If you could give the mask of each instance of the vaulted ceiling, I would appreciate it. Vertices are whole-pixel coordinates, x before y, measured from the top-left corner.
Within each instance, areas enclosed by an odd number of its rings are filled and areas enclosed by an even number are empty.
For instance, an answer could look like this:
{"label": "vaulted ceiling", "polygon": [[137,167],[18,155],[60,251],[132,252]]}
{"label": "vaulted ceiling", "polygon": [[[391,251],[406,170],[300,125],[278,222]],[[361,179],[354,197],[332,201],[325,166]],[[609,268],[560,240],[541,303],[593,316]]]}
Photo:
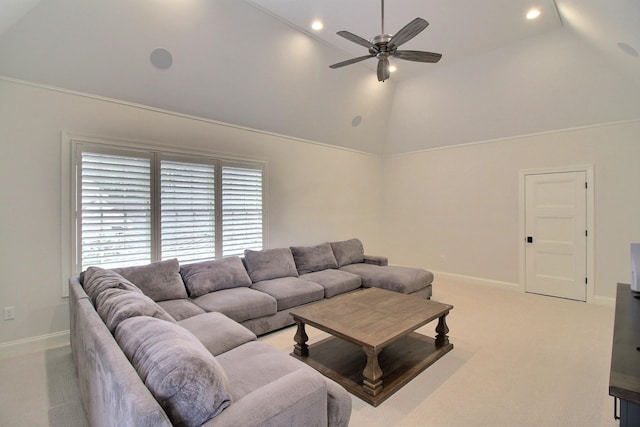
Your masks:
{"label": "vaulted ceiling", "polygon": [[[381,33],[384,24],[384,33],[394,34],[417,16],[429,21],[430,26],[400,49],[435,51],[443,54],[441,65],[482,54],[526,38],[546,33],[562,26],[560,16],[553,0],[495,0],[487,1],[387,0],[384,5],[384,23],[382,20],[382,0],[351,0],[347,2],[340,0],[306,1],[293,0],[247,0],[251,3],[316,38],[346,52],[345,59],[368,54],[365,48],[336,35],[336,31],[347,30],[368,40]],[[401,80],[418,76],[430,71],[430,65],[392,60],[399,70],[392,78]],[[526,13],[535,6],[541,13],[536,20],[526,20]],[[318,21],[323,24],[322,30],[313,30],[311,24]],[[371,69],[375,69],[376,61],[365,62]]]}
{"label": "vaulted ceiling", "polygon": [[[368,39],[380,33],[380,3],[362,0],[341,1],[259,0],[4,0],[0,5],[0,76],[90,94],[377,154],[391,154],[602,123],[640,118],[640,2],[628,0],[497,0],[482,2],[467,0],[387,0],[385,6],[385,32],[395,32],[415,17],[425,18],[431,25],[402,48],[443,53],[442,61],[434,65],[397,61],[398,69],[386,83],[376,82],[373,59],[331,71],[328,65],[366,53],[365,49],[334,34],[345,29]],[[538,20],[528,21],[523,15],[535,5],[543,12]],[[324,29],[317,33],[309,27],[314,19],[322,19]]]}

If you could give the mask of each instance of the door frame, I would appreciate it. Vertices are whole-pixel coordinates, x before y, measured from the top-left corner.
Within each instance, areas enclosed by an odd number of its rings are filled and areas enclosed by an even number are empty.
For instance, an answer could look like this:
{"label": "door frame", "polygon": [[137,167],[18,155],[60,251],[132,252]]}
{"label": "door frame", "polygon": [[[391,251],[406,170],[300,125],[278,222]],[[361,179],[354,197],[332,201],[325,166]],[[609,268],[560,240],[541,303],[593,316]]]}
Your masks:
{"label": "door frame", "polygon": [[551,174],[573,172],[585,172],[586,179],[588,184],[586,191],[586,225],[588,232],[586,246],[587,287],[586,292],[586,303],[594,303],[595,293],[595,245],[594,196],[595,191],[594,172],[594,167],[591,163],[586,165],[533,169],[525,169],[519,171],[519,229],[518,236],[519,242],[518,246],[519,250],[519,287],[522,292],[526,292],[525,284],[526,280],[525,249],[526,245],[525,216],[525,209],[526,205],[525,194],[525,179],[527,175]]}

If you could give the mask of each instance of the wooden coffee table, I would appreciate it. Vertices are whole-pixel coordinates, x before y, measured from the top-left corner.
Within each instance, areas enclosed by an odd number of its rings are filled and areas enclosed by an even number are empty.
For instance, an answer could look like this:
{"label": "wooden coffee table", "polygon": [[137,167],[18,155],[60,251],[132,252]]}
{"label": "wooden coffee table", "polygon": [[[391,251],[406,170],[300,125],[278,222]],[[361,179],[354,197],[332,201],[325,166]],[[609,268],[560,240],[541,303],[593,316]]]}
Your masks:
{"label": "wooden coffee table", "polygon": [[[377,406],[453,348],[448,338],[449,329],[446,324],[446,317],[453,306],[432,301],[417,297],[376,288],[368,289],[336,297],[290,311],[297,325],[294,348],[292,355],[340,384],[353,394],[372,405]],[[305,323],[328,333],[333,336],[311,345],[307,345],[308,337],[305,330]],[[438,318],[434,339],[413,331]]]}

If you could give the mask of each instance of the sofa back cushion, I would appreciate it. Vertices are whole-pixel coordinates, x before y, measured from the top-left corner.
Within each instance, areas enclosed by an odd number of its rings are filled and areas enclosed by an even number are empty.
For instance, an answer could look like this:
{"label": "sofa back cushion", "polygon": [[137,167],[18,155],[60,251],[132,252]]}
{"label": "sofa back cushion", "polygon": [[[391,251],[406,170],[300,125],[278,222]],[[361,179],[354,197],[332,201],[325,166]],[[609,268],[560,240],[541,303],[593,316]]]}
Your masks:
{"label": "sofa back cushion", "polygon": [[122,322],[116,329],[115,336],[116,340],[144,383],[167,414],[174,426],[192,427],[199,426],[220,413],[231,404],[228,379],[223,369],[211,354],[192,334],[176,324],[150,317],[133,317]]}
{"label": "sofa back cushion", "polygon": [[330,243],[326,242],[315,246],[295,247],[290,248],[293,255],[297,270],[300,275],[322,270],[338,268],[338,264],[331,247]]}
{"label": "sofa back cushion", "polygon": [[217,260],[200,262],[181,266],[180,273],[190,296],[194,298],[214,291],[239,287],[249,287],[252,283],[240,257],[236,256],[232,256]]}
{"label": "sofa back cushion", "polygon": [[351,264],[364,262],[364,251],[362,242],[359,239],[355,238],[350,240],[335,242],[331,242],[331,246],[338,264],[338,268]]}
{"label": "sofa back cushion", "polygon": [[179,264],[177,258],[168,260],[151,263],[146,265],[114,269],[115,272],[121,275],[136,285],[146,295],[155,301],[160,301],[176,299],[187,298],[187,294],[186,289],[179,271]]}
{"label": "sofa back cushion", "polygon": [[117,273],[111,270],[103,269],[99,267],[90,267],[83,273],[83,287],[95,307],[97,298],[101,293],[108,289],[121,289],[139,293],[142,294],[142,291],[129,281]]}
{"label": "sofa back cushion", "polygon": [[278,248],[274,249],[267,249],[259,251],[247,250],[244,251],[245,265],[251,279],[254,283],[259,281],[268,280],[285,277],[297,277],[298,273],[296,267],[291,250],[288,248]]}
{"label": "sofa back cushion", "polygon": [[113,288],[105,290],[97,296],[95,305],[96,310],[111,333],[113,334],[118,325],[123,321],[131,317],[140,316],[146,316],[153,317],[175,323],[175,320],[162,308],[149,297],[141,293],[123,289]]}

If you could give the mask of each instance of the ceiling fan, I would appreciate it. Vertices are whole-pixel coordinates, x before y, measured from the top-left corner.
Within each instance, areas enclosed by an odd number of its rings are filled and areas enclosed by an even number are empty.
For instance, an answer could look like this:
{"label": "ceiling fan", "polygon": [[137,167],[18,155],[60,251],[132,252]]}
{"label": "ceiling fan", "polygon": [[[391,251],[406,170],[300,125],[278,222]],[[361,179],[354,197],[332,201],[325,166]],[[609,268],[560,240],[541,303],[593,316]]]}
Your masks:
{"label": "ceiling fan", "polygon": [[356,63],[374,57],[378,58],[377,75],[378,81],[383,82],[390,78],[389,63],[389,57],[418,62],[435,63],[441,59],[442,55],[437,53],[409,50],[397,50],[398,47],[412,39],[422,31],[429,25],[427,21],[421,18],[416,18],[393,35],[384,33],[384,0],[381,0],[382,6],[382,10],[381,19],[382,23],[381,34],[376,36],[369,41],[348,31],[338,31],[337,35],[369,49],[369,54],[337,63],[329,66],[333,69]]}

